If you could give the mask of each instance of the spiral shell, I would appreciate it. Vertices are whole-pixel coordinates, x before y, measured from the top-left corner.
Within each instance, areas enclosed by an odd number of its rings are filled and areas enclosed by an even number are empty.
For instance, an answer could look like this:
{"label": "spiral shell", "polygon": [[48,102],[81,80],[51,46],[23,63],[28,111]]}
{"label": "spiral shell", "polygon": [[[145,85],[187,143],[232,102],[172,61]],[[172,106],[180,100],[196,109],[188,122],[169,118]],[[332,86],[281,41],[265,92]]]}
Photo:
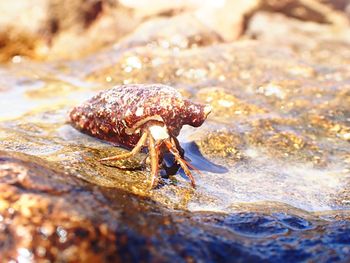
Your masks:
{"label": "spiral shell", "polygon": [[119,145],[131,148],[135,146],[140,139],[142,127],[150,122],[159,123],[165,125],[170,135],[176,137],[179,133],[183,125],[190,125],[196,127],[201,126],[212,108],[208,105],[198,104],[183,98],[179,92],[172,87],[160,84],[132,84],[117,86],[101,92],[81,105],[74,108],[70,113],[70,118],[73,125],[78,129],[85,133],[103,140],[118,144]]}

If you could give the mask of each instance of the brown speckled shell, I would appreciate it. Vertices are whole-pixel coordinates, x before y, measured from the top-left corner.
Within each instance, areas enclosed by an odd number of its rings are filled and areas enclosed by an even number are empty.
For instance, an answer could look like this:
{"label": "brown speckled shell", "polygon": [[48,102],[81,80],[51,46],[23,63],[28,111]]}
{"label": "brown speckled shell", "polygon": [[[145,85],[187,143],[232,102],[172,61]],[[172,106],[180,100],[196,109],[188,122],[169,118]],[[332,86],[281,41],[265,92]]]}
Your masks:
{"label": "brown speckled shell", "polygon": [[196,127],[200,126],[206,118],[206,114],[203,108],[207,105],[197,104],[182,98],[181,94],[172,87],[160,84],[134,84],[118,86],[102,92],[92,98],[81,105],[72,109],[70,116],[73,126],[85,133],[101,139],[131,148],[135,146],[141,135],[140,131],[131,135],[127,130],[134,127],[139,123],[153,116],[160,116],[168,130],[169,134],[176,137],[179,133],[183,125],[187,124]]}

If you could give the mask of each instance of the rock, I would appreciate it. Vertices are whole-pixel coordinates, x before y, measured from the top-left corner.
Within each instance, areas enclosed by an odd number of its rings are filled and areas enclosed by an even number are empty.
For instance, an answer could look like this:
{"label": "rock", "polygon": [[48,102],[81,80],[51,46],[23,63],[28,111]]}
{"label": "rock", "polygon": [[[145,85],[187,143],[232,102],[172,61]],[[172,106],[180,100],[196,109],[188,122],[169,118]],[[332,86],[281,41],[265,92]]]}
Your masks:
{"label": "rock", "polygon": [[[278,41],[282,41],[290,43],[294,39],[295,42],[301,42],[306,38],[310,40],[306,34],[318,34],[318,38],[333,38],[335,37],[341,39],[347,40],[350,38],[345,34],[339,33],[349,30],[346,28],[338,29],[331,25],[326,24],[322,24],[311,22],[303,22],[299,20],[287,18],[286,16],[277,13],[273,14],[266,12],[261,11],[254,14],[250,20],[246,32],[248,36],[252,35],[252,37],[261,39],[264,37],[272,36],[271,32],[277,33],[283,35],[283,39],[279,36],[275,36],[274,42]],[[293,35],[286,34],[287,31]],[[298,38],[295,38],[296,34],[298,34]],[[272,30],[268,30],[270,26]]]}
{"label": "rock", "polygon": [[232,41],[237,39],[243,35],[245,29],[245,25],[248,17],[258,9],[261,3],[261,0],[250,0],[242,1],[228,0],[230,1],[213,2],[198,9],[195,14],[202,23],[210,28],[216,32],[226,41]]}
{"label": "rock", "polygon": [[223,40],[216,30],[209,28],[192,14],[188,12],[189,13],[182,13],[172,17],[166,18],[162,17],[156,18],[146,21],[139,26],[120,43],[116,46],[119,48],[127,48],[139,46],[151,46],[160,47],[166,49],[171,49],[175,51],[179,49],[186,49],[206,46],[222,42]]}
{"label": "rock", "polygon": [[[0,62],[10,61],[13,57],[15,63],[22,56],[38,60],[74,59],[83,57],[109,46],[114,45],[138,27],[142,25],[135,33],[137,38],[144,39],[148,36],[138,36],[147,27],[151,39],[163,37],[163,46],[174,43],[181,46],[186,35],[192,43],[210,41],[219,39],[226,42],[236,40],[242,37],[251,18],[257,11],[264,10],[282,13],[302,20],[323,23],[327,23],[345,28],[350,23],[346,17],[344,4],[339,6],[335,5],[335,9],[326,4],[315,0],[281,1],[264,1],[260,0],[215,2],[189,1],[165,2],[159,1],[152,3],[130,1],[100,0],[85,1],[81,0],[49,1],[37,0],[25,1],[16,0],[11,2],[4,2],[0,4],[0,11],[3,15],[0,19]],[[170,36],[173,32],[174,36],[168,41],[164,39],[166,35]],[[159,33],[151,27],[162,28]],[[169,25],[171,29],[167,31]]]}
{"label": "rock", "polygon": [[48,59],[55,59],[60,58],[69,59],[73,59],[89,55],[106,46],[110,46],[132,31],[141,21],[142,18],[135,16],[132,10],[121,5],[116,1],[102,0],[85,1],[81,0],[72,1],[68,0],[63,2],[61,1],[51,0],[48,9],[48,16],[43,30],[45,35],[48,39],[49,49],[47,56]]}
{"label": "rock", "polygon": [[74,58],[83,56],[97,50],[106,45],[114,42],[128,33],[139,23],[139,19],[133,17],[132,11],[120,5],[115,1],[96,0],[92,1],[85,1],[77,0],[64,2],[55,0],[49,1],[36,0],[23,2],[18,0],[10,2],[4,2],[0,4],[0,10],[3,15],[0,20],[0,49],[2,50],[0,58],[0,62],[8,61],[15,56],[23,56],[35,59],[43,59]]}
{"label": "rock", "polygon": [[46,19],[47,1],[38,0],[28,1],[26,2],[16,0],[11,2],[2,2],[0,5],[0,11],[2,15],[0,19],[0,62],[4,62],[13,58],[14,56],[19,55],[25,56],[31,58],[41,58],[45,50],[45,41],[39,37],[39,31]]}
{"label": "rock", "polygon": [[266,0],[262,2],[261,10],[266,10],[283,13],[284,14],[305,21],[311,21],[319,23],[327,23],[342,27],[347,27],[349,24],[349,20],[346,16],[344,12],[339,11],[339,6],[337,7],[336,1],[329,1],[307,0],[290,0],[276,1]]}
{"label": "rock", "polygon": [[350,228],[349,222],[337,221],[327,225],[324,221],[291,209],[289,214],[279,212],[278,206],[271,204],[270,213],[274,211],[271,215],[257,206],[255,212],[241,212],[228,215],[217,213],[171,213],[148,199],[143,199],[119,190],[92,186],[72,176],[60,172],[41,159],[22,154],[8,153],[1,151],[0,156],[0,227],[2,231],[0,235],[0,253],[5,261],[20,259],[36,261],[43,260],[71,262],[86,262],[90,261],[109,262],[137,262],[141,260],[147,262],[166,262],[170,260],[189,261],[197,260],[214,261],[225,261],[229,259],[259,261],[271,258],[282,259],[292,260],[296,257],[306,260],[317,257],[327,260],[334,259],[350,259],[343,255],[344,250],[343,246],[348,242],[347,233]]}
{"label": "rock", "polygon": [[[98,209],[103,214],[107,213],[97,200],[91,199],[94,193],[87,194],[84,189],[84,183],[72,177],[63,174],[50,168],[38,158],[1,152],[0,163],[1,170],[0,175],[1,201],[1,228],[8,234],[1,238],[1,254],[3,260],[17,259],[32,260],[44,259],[65,261],[88,260],[97,259],[106,260],[108,253],[101,252],[101,250],[109,251],[108,244],[114,241],[113,236],[108,233],[109,227],[106,223],[95,221],[96,225],[91,221],[97,219],[91,211]],[[81,215],[79,211],[86,211]],[[113,254],[113,248],[109,254]]]}

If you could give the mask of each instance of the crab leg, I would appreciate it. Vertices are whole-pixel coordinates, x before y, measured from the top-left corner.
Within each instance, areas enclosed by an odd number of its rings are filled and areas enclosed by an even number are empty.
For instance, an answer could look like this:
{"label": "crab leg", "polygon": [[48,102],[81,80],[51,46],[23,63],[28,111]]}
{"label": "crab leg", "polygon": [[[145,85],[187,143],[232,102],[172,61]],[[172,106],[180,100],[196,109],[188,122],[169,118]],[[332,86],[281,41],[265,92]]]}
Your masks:
{"label": "crab leg", "polygon": [[[172,165],[168,167],[163,161],[163,168],[166,172],[167,175],[172,175],[176,174],[180,167],[179,163],[175,161]],[[176,148],[180,154],[180,155],[183,160],[184,156],[184,151],[181,147],[180,144],[176,138],[177,137],[171,137],[171,140],[172,144],[176,146]]]}
{"label": "crab leg", "polygon": [[149,134],[148,131],[144,131],[140,139],[133,149],[130,152],[113,156],[101,159],[99,160],[102,161],[112,161],[116,160],[125,159],[133,156],[139,152],[140,152],[142,148],[146,141]]}
{"label": "crab leg", "polygon": [[184,158],[184,151],[180,145],[180,144],[177,138],[172,136],[171,139],[172,144],[176,146],[176,148],[179,152],[182,159]]}
{"label": "crab leg", "polygon": [[159,147],[154,144],[156,144],[154,138],[151,136],[149,136],[149,149],[151,164],[151,188],[153,188],[157,185],[158,181],[159,163]]}
{"label": "crab leg", "polygon": [[164,142],[170,152],[174,155],[175,159],[182,168],[184,171],[187,177],[190,179],[192,187],[196,188],[195,187],[195,182],[194,178],[191,173],[184,159],[182,159],[180,154],[176,146],[168,139],[167,138]]}

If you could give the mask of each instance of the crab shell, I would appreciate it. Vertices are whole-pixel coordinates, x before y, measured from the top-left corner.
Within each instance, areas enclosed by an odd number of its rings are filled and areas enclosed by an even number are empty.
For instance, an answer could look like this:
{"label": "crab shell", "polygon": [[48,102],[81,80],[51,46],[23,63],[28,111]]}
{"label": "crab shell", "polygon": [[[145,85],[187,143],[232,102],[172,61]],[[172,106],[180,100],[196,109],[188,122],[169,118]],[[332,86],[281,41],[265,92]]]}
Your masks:
{"label": "crab shell", "polygon": [[117,86],[102,92],[92,98],[81,105],[73,108],[69,115],[72,123],[75,127],[83,132],[103,140],[127,147],[132,148],[136,145],[142,134],[142,128],[150,123],[165,126],[169,135],[174,137],[178,136],[182,126],[187,124],[196,127],[200,126],[205,120],[211,109],[210,105],[197,104],[183,98],[179,92],[172,87],[160,84],[134,84]]}

